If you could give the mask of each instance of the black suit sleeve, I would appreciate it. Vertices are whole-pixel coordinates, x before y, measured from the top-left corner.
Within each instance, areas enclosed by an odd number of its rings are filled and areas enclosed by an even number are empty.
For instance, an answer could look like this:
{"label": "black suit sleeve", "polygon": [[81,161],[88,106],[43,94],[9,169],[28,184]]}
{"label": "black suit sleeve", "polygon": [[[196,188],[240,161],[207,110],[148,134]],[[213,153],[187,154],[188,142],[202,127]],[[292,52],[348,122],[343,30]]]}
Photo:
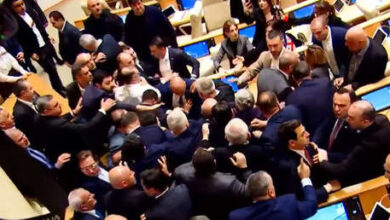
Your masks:
{"label": "black suit sleeve", "polygon": [[[77,123],[72,123],[65,119],[62,123],[57,126],[58,127],[65,131],[76,132],[83,132],[87,131],[92,128],[96,126],[104,119],[105,115],[99,111],[89,122],[76,124]],[[64,116],[65,118],[69,119],[70,115],[69,117],[70,114],[68,114]]]}
{"label": "black suit sleeve", "polygon": [[199,75],[199,71],[200,65],[199,61],[185,53],[186,52],[182,51],[180,53],[183,59],[183,64],[184,62],[187,66],[188,65],[192,66],[192,74],[196,76],[198,79]]}

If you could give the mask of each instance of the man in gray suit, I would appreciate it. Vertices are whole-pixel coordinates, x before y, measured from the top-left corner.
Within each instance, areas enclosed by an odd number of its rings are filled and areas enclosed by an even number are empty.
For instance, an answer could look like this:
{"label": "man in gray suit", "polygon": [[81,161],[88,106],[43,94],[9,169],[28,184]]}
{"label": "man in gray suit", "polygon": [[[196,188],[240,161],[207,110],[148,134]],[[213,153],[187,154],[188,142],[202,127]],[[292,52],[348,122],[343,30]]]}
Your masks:
{"label": "man in gray suit", "polygon": [[279,69],[265,68],[261,70],[257,82],[258,94],[265,91],[270,91],[275,93],[280,101],[283,101],[292,90],[292,86],[289,82],[290,75],[298,61],[298,56],[294,53],[289,51],[285,51],[279,58]]}

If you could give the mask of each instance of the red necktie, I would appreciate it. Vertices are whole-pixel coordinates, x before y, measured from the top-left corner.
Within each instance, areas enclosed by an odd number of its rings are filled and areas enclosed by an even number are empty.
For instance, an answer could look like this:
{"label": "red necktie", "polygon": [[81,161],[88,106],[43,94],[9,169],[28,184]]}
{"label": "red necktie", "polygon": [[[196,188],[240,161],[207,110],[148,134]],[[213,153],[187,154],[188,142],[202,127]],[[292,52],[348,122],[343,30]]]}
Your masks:
{"label": "red necktie", "polygon": [[304,152],[305,156],[305,158],[309,164],[307,164],[311,167],[313,164],[313,160],[308,150],[305,148]]}
{"label": "red necktie", "polygon": [[328,151],[331,149],[332,145],[338,134],[343,124],[344,120],[338,119],[337,119],[336,123],[331,133],[329,140]]}

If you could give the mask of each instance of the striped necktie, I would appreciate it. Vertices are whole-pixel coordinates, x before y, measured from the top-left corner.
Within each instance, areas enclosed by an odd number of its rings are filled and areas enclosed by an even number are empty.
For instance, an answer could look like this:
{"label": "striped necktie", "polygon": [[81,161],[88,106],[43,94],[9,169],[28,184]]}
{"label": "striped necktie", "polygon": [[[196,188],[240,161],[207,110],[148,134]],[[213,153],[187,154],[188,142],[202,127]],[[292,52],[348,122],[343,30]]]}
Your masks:
{"label": "striped necktie", "polygon": [[54,167],[50,162],[46,156],[42,153],[29,147],[27,147],[27,150],[30,156],[34,158],[36,160],[42,163],[49,169],[53,169]]}

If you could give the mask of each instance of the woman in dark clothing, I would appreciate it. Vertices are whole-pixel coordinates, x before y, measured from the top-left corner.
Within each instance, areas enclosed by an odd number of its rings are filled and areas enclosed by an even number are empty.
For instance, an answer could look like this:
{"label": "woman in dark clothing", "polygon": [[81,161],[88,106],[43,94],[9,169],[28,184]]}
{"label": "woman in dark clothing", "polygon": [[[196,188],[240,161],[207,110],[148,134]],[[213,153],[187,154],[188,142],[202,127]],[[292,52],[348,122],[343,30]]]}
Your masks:
{"label": "woman in dark clothing", "polygon": [[310,45],[307,50],[305,55],[306,57],[305,59],[309,66],[311,70],[312,79],[313,78],[318,78],[325,77],[330,78],[330,71],[325,54],[324,50],[321,47],[317,45]]}
{"label": "woman in dark clothing", "polygon": [[349,28],[349,25],[344,22],[338,17],[336,15],[333,5],[331,5],[325,0],[321,0],[315,5],[314,12],[311,16],[304,17],[299,19],[295,18],[293,13],[289,13],[288,23],[291,25],[295,26],[303,24],[310,24],[313,18],[321,15],[325,15],[328,19],[328,25],[331,26],[337,26],[342,27]]}

